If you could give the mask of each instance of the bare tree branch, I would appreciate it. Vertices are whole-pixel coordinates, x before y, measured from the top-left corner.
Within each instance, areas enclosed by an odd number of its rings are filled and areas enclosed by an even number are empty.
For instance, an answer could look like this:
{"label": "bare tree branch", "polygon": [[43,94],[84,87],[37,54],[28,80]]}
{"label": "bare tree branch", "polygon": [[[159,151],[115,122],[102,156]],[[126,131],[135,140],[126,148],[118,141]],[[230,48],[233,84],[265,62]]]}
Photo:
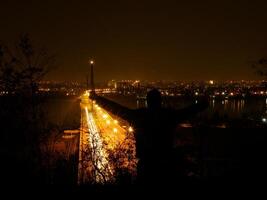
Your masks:
{"label": "bare tree branch", "polygon": [[33,95],[37,92],[38,87],[38,83],[52,68],[52,64],[54,63],[55,57],[48,54],[47,50],[44,48],[39,48],[35,47],[27,34],[23,34],[16,43],[13,50],[12,50],[6,45],[2,43],[0,45],[0,86],[10,94],[13,93],[18,93],[23,92],[20,90],[29,90],[30,94]]}

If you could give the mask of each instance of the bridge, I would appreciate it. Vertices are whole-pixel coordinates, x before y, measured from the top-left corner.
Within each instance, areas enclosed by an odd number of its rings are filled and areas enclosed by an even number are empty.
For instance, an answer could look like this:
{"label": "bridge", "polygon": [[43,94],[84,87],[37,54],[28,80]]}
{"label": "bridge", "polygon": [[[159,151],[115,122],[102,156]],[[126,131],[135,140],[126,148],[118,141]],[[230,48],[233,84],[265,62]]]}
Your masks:
{"label": "bridge", "polygon": [[102,108],[94,101],[90,97],[89,91],[87,91],[80,97],[81,117],[79,155],[78,178],[78,184],[90,184],[94,183],[99,184],[111,183],[116,181],[116,178],[121,171],[127,172],[133,175],[136,173],[136,169],[137,161],[135,155],[135,149],[134,130],[127,122],[108,112],[103,108]]}

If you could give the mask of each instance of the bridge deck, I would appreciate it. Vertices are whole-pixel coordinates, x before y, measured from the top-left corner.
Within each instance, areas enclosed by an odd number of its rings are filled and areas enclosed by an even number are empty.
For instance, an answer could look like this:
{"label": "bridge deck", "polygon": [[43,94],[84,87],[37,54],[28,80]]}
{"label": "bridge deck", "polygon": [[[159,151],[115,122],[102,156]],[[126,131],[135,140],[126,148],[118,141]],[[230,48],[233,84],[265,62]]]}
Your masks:
{"label": "bridge deck", "polygon": [[[81,126],[79,158],[79,169],[78,178],[79,184],[90,183],[109,183],[115,181],[116,171],[120,168],[127,168],[133,175],[136,168],[135,149],[135,144],[133,134],[133,129],[126,123],[108,112],[89,99],[88,95],[85,93],[81,98]],[[130,151],[133,155],[129,156]]]}

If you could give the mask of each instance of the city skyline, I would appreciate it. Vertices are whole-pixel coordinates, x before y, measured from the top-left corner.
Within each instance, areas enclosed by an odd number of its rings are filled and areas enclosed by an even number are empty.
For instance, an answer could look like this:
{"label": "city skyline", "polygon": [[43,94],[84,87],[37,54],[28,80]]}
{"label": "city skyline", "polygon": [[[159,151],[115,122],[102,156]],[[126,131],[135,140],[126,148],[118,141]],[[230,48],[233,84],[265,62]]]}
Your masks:
{"label": "city skyline", "polygon": [[85,79],[85,75],[89,70],[88,60],[92,57],[95,61],[95,78],[99,81],[105,81],[113,79],[182,80],[243,80],[264,79],[255,73],[251,67],[251,63],[267,55],[267,41],[265,37],[267,33],[267,28],[263,25],[267,17],[266,9],[267,5],[266,1],[230,1],[218,2],[206,1],[192,3],[184,3],[173,1],[160,2],[156,1],[116,1],[112,2],[86,1],[73,2],[55,1],[36,2],[32,1],[15,1],[1,2],[0,26],[4,27],[0,34],[0,40],[12,44],[21,33],[28,33],[35,43],[46,46],[51,54],[56,54],[56,69],[50,72],[46,79],[61,80],[78,80]]}
{"label": "city skyline", "polygon": [[168,188],[185,186],[194,191],[191,185],[201,189],[207,188],[204,183],[219,181],[225,179],[237,185],[239,181],[249,185],[245,180],[252,178],[252,185],[267,178],[265,149],[267,141],[267,25],[267,0],[205,0],[201,1],[155,0],[77,0],[73,1],[59,0],[38,1],[34,0],[8,0],[0,3],[0,101],[1,141],[0,155],[2,163],[0,167],[2,187],[5,191],[26,191],[27,195],[36,191],[40,194],[67,194],[72,193],[76,196],[84,193],[88,197],[105,193],[128,192],[132,194],[148,192],[152,194],[167,186]]}

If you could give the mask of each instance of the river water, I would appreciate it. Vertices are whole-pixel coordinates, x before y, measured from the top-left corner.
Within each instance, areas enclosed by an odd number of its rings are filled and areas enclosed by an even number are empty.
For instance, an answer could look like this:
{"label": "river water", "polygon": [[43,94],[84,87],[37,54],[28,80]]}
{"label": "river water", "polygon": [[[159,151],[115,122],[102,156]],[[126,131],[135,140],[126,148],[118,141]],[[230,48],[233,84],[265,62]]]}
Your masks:
{"label": "river water", "polygon": [[[209,107],[204,111],[198,114],[197,117],[200,120],[206,120],[206,119],[210,120],[215,118],[218,120],[235,120],[244,119],[260,121],[264,117],[266,117],[267,107],[267,98],[262,97],[260,98],[234,99],[211,99],[209,102]],[[146,103],[144,99],[137,100],[135,96],[127,96],[111,95],[106,97],[127,107],[134,109],[146,107]],[[191,105],[196,103],[196,99],[183,98],[179,97],[163,97],[163,106],[172,108],[176,109],[180,109]]]}
{"label": "river water", "polygon": [[[201,121],[210,120],[208,121],[216,119],[218,123],[227,121],[244,119],[249,120],[261,121],[266,116],[267,106],[267,98],[252,98],[248,99],[232,99],[224,100],[214,99],[210,100],[208,108],[204,111],[198,114],[194,119]],[[49,121],[53,122],[61,127],[70,129],[79,127],[80,118],[80,114],[79,99],[72,97],[74,98],[59,98],[51,99],[45,103],[44,107]],[[146,103],[145,100],[137,100],[135,96],[130,96],[110,95],[106,97],[116,102],[132,109],[136,109],[146,107]],[[171,107],[175,109],[179,109],[196,103],[196,100],[192,99],[180,98],[173,97],[169,98],[168,97],[163,99],[163,105],[166,107]]]}

